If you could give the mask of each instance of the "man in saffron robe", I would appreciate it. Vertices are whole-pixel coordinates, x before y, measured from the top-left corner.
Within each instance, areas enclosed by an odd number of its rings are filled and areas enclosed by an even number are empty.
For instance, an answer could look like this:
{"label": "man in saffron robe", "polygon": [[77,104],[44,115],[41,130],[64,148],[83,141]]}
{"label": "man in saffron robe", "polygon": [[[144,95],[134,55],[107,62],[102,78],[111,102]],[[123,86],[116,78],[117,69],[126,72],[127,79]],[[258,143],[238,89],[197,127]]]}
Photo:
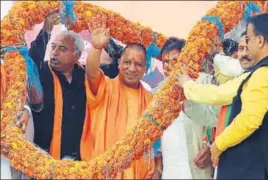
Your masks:
{"label": "man in saffron robe", "polygon": [[[87,59],[86,71],[89,81],[91,93],[89,99],[91,111],[91,135],[89,138],[91,143],[89,150],[91,154],[91,158],[95,157],[99,154],[104,152],[119,140],[127,131],[129,129],[136,125],[140,116],[152,99],[152,94],[144,88],[140,81],[146,70],[146,50],[142,45],[134,43],[132,44],[128,44],[123,51],[119,63],[119,75],[113,79],[107,78],[99,68],[100,66],[100,57],[102,49],[106,47],[108,43],[110,35],[108,30],[104,28],[96,28],[92,33],[92,42],[93,48]],[[154,164],[153,153],[152,158],[144,157],[133,162],[130,167],[118,175],[117,178],[124,179],[146,179],[151,178],[154,171]]]}

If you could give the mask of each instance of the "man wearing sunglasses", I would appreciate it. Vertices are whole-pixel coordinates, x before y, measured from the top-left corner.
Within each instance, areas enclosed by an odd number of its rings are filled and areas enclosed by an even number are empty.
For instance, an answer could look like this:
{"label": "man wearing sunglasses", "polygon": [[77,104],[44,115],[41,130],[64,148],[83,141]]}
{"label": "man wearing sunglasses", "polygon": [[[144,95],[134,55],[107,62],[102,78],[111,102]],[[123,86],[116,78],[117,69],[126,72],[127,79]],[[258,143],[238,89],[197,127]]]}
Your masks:
{"label": "man wearing sunglasses", "polygon": [[[268,122],[267,118],[268,104],[268,57],[268,26],[264,24],[268,21],[268,14],[261,14],[251,18],[247,30],[247,35],[244,39],[247,46],[241,47],[240,51],[244,50],[245,54],[240,60],[243,67],[248,68],[248,72],[218,87],[202,88],[202,84],[197,84],[192,81],[184,82],[190,78],[183,75],[178,79],[184,88],[184,93],[187,98],[200,103],[205,103],[215,105],[224,105],[233,104],[228,121],[228,126],[216,139],[211,148],[212,156],[212,160],[215,167],[219,159],[219,165],[218,178],[221,179],[265,179],[265,170],[267,179],[268,149],[268,141],[263,139],[268,137]],[[197,96],[193,93],[197,88],[199,92],[207,89],[207,93],[203,93],[203,97]],[[215,94],[209,93],[214,89]],[[232,97],[235,97],[234,102]],[[249,52],[247,53],[247,47]]]}
{"label": "man wearing sunglasses", "polygon": [[211,149],[212,153],[212,160],[215,166],[219,160],[218,172],[217,179],[267,179],[268,157],[268,86],[268,28],[267,24],[268,20],[268,13],[256,15],[250,18],[247,28],[247,35],[245,39],[252,61],[253,66],[250,69],[250,74],[241,84],[235,97],[232,102],[233,106],[231,112],[229,125],[216,139]]}

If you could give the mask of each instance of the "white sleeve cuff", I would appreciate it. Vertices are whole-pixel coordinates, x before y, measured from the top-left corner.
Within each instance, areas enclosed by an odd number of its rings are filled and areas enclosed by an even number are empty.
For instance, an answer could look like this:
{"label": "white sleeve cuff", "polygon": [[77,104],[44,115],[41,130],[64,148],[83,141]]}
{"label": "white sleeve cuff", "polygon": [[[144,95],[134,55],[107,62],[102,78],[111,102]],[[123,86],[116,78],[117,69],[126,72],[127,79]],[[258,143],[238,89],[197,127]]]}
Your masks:
{"label": "white sleeve cuff", "polygon": [[28,111],[31,116],[31,110],[29,106],[28,105],[24,105],[24,109],[28,110]]}

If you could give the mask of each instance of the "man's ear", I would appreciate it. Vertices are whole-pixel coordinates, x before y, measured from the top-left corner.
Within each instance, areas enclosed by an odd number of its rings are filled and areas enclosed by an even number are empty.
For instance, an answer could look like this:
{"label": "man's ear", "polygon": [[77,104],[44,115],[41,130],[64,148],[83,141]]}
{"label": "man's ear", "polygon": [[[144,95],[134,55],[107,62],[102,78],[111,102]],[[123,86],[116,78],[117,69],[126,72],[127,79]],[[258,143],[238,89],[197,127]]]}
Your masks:
{"label": "man's ear", "polygon": [[265,42],[266,44],[264,37],[263,36],[259,36],[259,44],[258,42],[259,46],[258,44],[259,48],[263,48],[264,45],[265,47]]}

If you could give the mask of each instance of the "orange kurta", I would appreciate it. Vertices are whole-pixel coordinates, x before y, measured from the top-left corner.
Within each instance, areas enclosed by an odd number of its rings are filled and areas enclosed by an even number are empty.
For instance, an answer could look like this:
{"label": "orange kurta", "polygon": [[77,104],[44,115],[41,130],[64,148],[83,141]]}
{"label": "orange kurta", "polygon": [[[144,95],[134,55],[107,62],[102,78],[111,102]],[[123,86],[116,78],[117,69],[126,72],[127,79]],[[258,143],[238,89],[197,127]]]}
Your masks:
{"label": "orange kurta", "polygon": [[[134,89],[128,88],[121,83],[118,77],[114,79],[110,79],[101,73],[100,83],[96,97],[91,93],[90,97],[91,117],[91,137],[89,137],[92,141],[90,152],[90,156],[91,158],[95,157],[101,153],[103,153],[108,149],[112,147],[112,145],[126,134],[127,130],[136,125],[140,116],[150,102],[152,98],[152,94],[146,90],[140,85],[139,89]],[[145,156],[140,159],[133,162],[130,167],[122,173],[117,176],[117,178],[124,179],[142,179],[151,178],[154,171],[154,159]]]}

